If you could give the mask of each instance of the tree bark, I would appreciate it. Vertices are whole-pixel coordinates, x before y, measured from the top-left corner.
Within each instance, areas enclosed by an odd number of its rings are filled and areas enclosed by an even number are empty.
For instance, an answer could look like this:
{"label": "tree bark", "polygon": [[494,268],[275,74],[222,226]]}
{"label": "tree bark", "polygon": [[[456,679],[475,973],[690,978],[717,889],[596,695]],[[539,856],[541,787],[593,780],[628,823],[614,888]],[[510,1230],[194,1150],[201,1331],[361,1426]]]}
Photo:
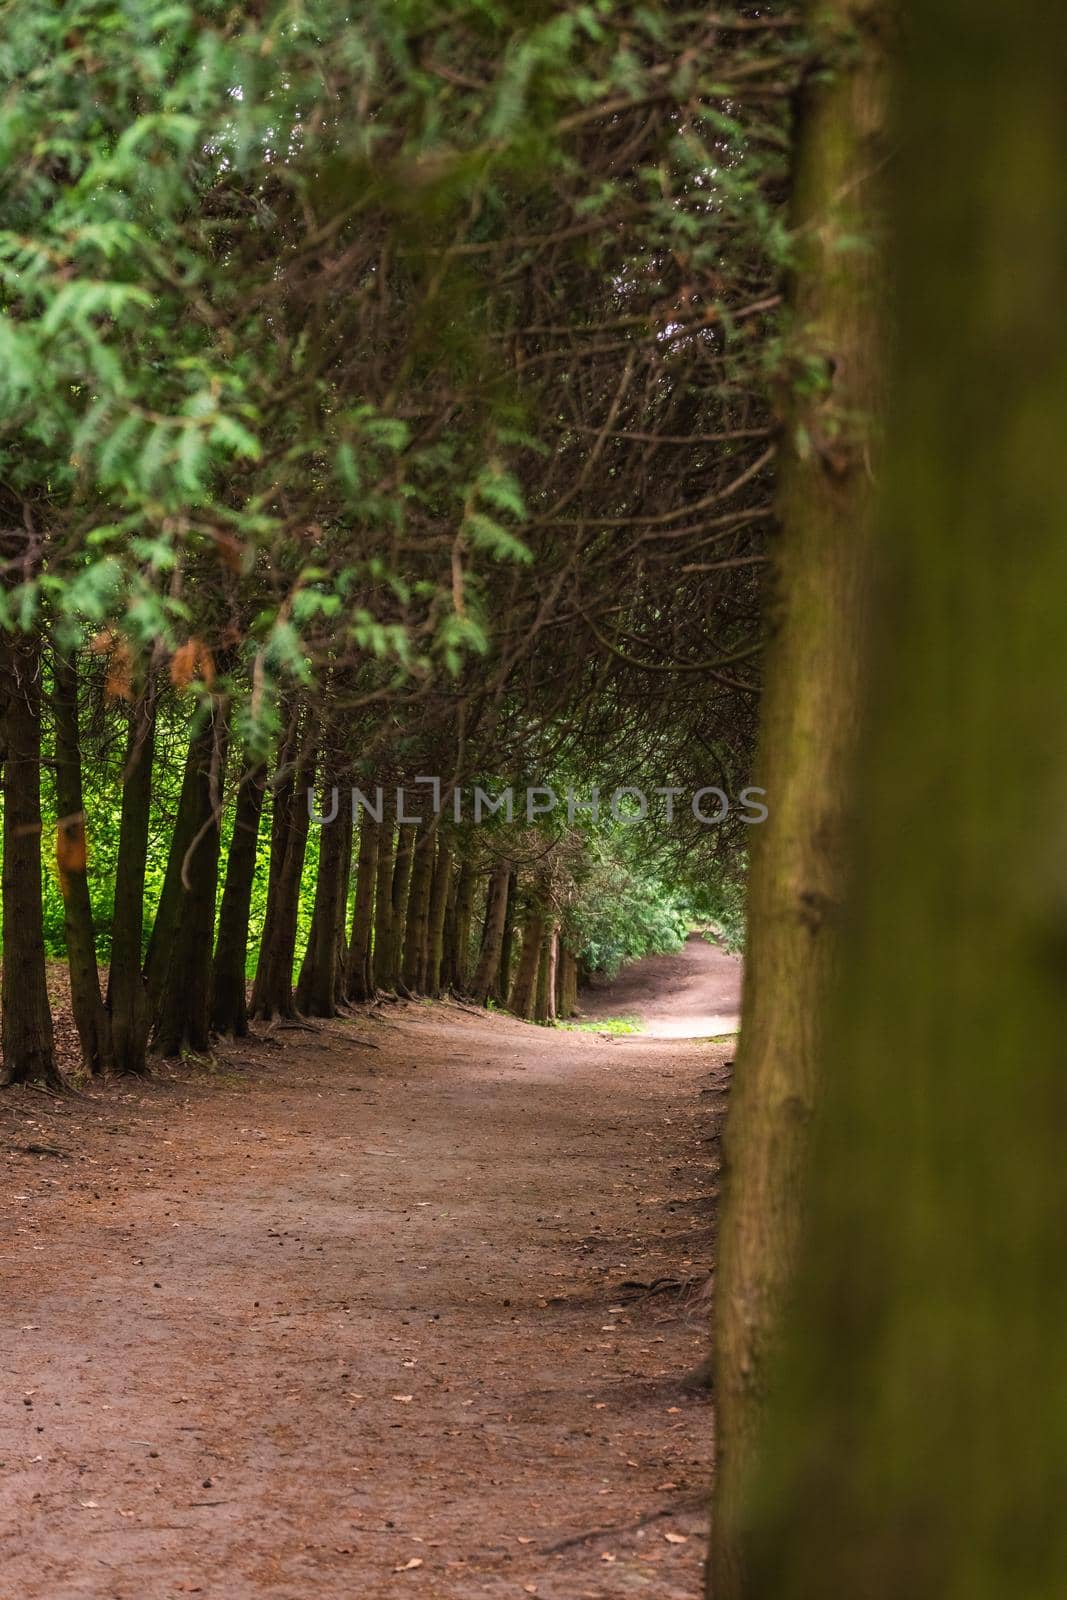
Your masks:
{"label": "tree bark", "polygon": [[411,994],[423,992],[428,918],[436,839],[436,828],[427,824],[418,835],[414,848],[405,929],[401,978],[403,988]]}
{"label": "tree bark", "polygon": [[480,952],[470,990],[471,997],[477,1004],[485,1006],[495,994],[500,971],[502,942],[509,897],[510,868],[502,863],[495,868],[490,878]]}
{"label": "tree bark", "polygon": [[382,827],[365,809],[361,815],[355,898],[348,955],[347,989],[350,1000],[361,1003],[373,998],[371,951],[372,931],[374,924],[374,903],[376,882],[380,876],[380,839]]}
{"label": "tree bark", "polygon": [[753,1596],[740,1522],[783,1311],[795,1268],[809,1122],[816,1105],[828,982],[836,960],[859,709],[871,510],[871,420],[880,402],[874,176],[882,166],[885,95],[881,0],[820,0],[809,9],[817,43],[829,56],[811,72],[798,116],[793,221],[795,252],[791,340],[802,372],[780,459],[780,522],[770,607],[758,770],[770,813],[752,840],[742,1031],[724,1145],[724,1192],[715,1327],[716,1479],[708,1593],[721,1600]]}
{"label": "tree bark", "polygon": [[40,1082],[53,1089],[63,1083],[55,1061],[53,1027],[47,989],[42,897],[40,777],[41,755],[41,644],[36,634],[4,634],[0,638],[0,686],[4,718],[3,926],[2,1029],[3,1083]]}
{"label": "tree bark", "polygon": [[508,1009],[525,1020],[531,1020],[534,1013],[537,985],[545,933],[546,915],[541,905],[535,900],[528,910],[522,925],[522,942],[518,964],[508,1003]]}
{"label": "tree bark", "polygon": [[406,923],[407,908],[414,857],[415,837],[411,827],[400,827],[396,850],[391,889],[391,928],[388,955],[388,980],[385,987],[396,991],[401,985],[401,965]]}
{"label": "tree bark", "polygon": [[556,992],[559,942],[558,930],[554,923],[550,921],[546,924],[538,973],[534,1018],[539,1024],[554,1021],[556,1017]]}
{"label": "tree bark", "polygon": [[434,998],[440,994],[444,943],[444,931],[450,885],[452,880],[453,853],[445,837],[439,836],[428,914],[425,973],[423,986],[426,993]]}
{"label": "tree bark", "polygon": [[501,1006],[506,1005],[511,986],[511,973],[513,953],[518,875],[513,869],[509,875],[502,935],[500,941],[498,970],[494,977],[493,997]]}
{"label": "tree bark", "polygon": [[851,920],[823,1063],[823,1103],[809,1170],[808,1223],[781,1397],[772,1409],[763,1470],[745,1502],[754,1595],[796,1600],[818,1593],[875,1600],[1051,1600],[1067,1591],[1067,1362],[1063,1219],[1067,1214],[1066,1079],[1067,817],[1067,682],[1062,663],[1067,560],[1062,442],[1067,413],[1067,354],[1050,332],[1049,308],[1067,272],[1067,238],[1062,225],[1062,155],[1067,129],[1062,80],[1067,18],[1029,1],[1011,12],[957,0],[933,0],[912,13],[897,105],[900,142],[890,259],[897,263],[894,399],[878,550],[879,610],[867,730],[859,770]]}
{"label": "tree bark", "polygon": [[151,1011],[142,970],[144,895],[149,832],[156,716],[156,690],[151,676],[130,712],[124,769],[107,998],[116,1071],[123,1074],[144,1074],[147,1070],[147,1044],[151,1021]]}
{"label": "tree bark", "polygon": [[[341,884],[336,907],[337,915],[335,943],[335,966],[334,991],[335,1009],[341,1009],[349,1003],[348,982],[348,964],[349,952],[347,934],[347,925],[352,868],[353,822],[350,804],[342,803],[342,808],[338,821],[344,833],[340,866]],[[365,966],[369,980],[369,950]]]}
{"label": "tree bark", "polygon": [[383,802],[383,820],[379,830],[375,895],[374,932],[371,966],[373,982],[372,992],[393,987],[390,965],[390,952],[392,936],[392,900],[391,895],[394,865],[394,822],[387,802]]}
{"label": "tree bark", "polygon": [[53,655],[54,684],[53,703],[55,734],[55,787],[57,822],[56,857],[63,902],[72,1012],[79,1039],[83,1065],[92,1074],[103,1072],[112,1065],[110,1020],[102,997],[96,951],[96,935],[87,875],[88,853],[83,793],[78,698],[78,673],[75,653],[56,649]]}
{"label": "tree bark", "polygon": [[310,819],[307,795],[314,785],[315,753],[296,754],[297,732],[292,745],[285,751],[285,761],[275,793],[267,908],[251,1002],[251,1016],[265,1020],[295,1017],[292,985],[302,876]]}
{"label": "tree bark", "polygon": [[157,1018],[171,953],[185,898],[183,875],[190,850],[205,819],[204,800],[204,773],[209,770],[215,749],[216,727],[213,713],[199,707],[194,715],[175,820],[171,832],[165,875],[149,939],[144,965],[145,980],[153,1018]]}
{"label": "tree bark", "polygon": [[447,986],[460,995],[466,991],[469,978],[471,934],[477,878],[475,868],[470,860],[464,859],[460,865],[456,881],[454,907],[448,942],[446,976]]}
{"label": "tree bark", "polygon": [[577,984],[578,970],[576,957],[566,944],[561,942],[559,953],[557,1015],[564,1020],[573,1016],[577,1010]]}
{"label": "tree bark", "polygon": [[[309,939],[301,969],[295,997],[297,1011],[311,1016],[330,1017],[336,1015],[336,975],[339,908],[343,904],[346,881],[344,863],[346,849],[350,847],[350,835],[345,828],[343,815],[339,812],[338,816],[320,827],[318,870]],[[332,791],[336,786],[332,774],[324,783],[323,816],[329,815]]]}
{"label": "tree bark", "polygon": [[178,863],[179,893],[170,935],[160,957],[161,979],[152,1046],[163,1056],[205,1052],[210,1048],[211,1026],[212,954],[221,834],[222,804],[228,737],[228,705],[223,698],[214,698],[203,730],[192,739],[183,792],[175,836],[190,834],[186,854]]}
{"label": "tree bark", "polygon": [[221,905],[212,976],[211,1028],[215,1033],[243,1037],[248,1034],[247,971],[249,916],[257,859],[259,830],[267,777],[266,764],[260,763],[244,771],[238,787],[235,815]]}

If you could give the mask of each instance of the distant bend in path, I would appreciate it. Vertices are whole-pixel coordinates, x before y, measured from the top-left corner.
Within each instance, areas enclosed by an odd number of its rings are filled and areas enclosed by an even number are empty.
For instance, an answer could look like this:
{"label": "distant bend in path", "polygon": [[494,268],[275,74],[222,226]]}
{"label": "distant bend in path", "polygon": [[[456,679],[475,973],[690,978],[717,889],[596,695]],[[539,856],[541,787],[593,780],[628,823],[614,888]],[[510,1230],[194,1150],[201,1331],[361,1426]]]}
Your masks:
{"label": "distant bend in path", "polygon": [[708,942],[700,933],[692,933],[679,953],[647,956],[625,966],[614,981],[597,980],[579,993],[579,1008],[585,1020],[632,1017],[642,1023],[645,1037],[680,1038],[703,1038],[735,1032],[739,1028],[742,961]]}

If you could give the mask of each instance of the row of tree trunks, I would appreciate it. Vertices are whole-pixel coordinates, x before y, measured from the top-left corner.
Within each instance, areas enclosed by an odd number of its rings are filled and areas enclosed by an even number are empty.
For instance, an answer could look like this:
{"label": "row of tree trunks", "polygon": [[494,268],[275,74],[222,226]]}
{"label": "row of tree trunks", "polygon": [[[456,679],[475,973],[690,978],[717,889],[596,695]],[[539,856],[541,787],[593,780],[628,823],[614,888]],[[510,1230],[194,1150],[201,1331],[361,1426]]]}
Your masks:
{"label": "row of tree trunks", "polygon": [[[292,985],[299,899],[310,821],[308,797],[315,770],[298,709],[290,719],[274,786],[267,905],[250,1008],[245,995],[250,916],[260,825],[268,787],[266,764],[242,762],[216,936],[215,916],[228,736],[226,697],[211,696],[194,716],[162,888],[148,945],[142,959],[143,917],[156,719],[156,691],[150,679],[131,704],[123,781],[112,950],[106,1006],[101,997],[88,881],[78,722],[78,678],[74,659],[56,654],[55,665],[57,860],[64,897],[73,1007],[85,1064],[90,1071],[145,1072],[149,1040],[162,1055],[206,1051],[214,1034],[246,1035],[250,1016],[334,1015],[341,1004],[368,1000],[380,989],[434,995],[448,989],[502,1002],[512,987],[522,1014],[548,1021],[558,1013],[561,969],[557,933],[543,917],[523,929],[523,954],[513,987],[509,982],[517,874],[505,863],[491,874],[481,944],[473,981],[468,969],[478,872],[434,823],[421,830],[396,830],[392,819],[363,812],[350,943],[346,925],[353,831],[351,811],[333,802],[341,782],[326,783],[313,917],[295,996]],[[6,880],[11,903],[40,871],[40,642],[29,636],[6,641],[0,672],[4,695]],[[44,971],[43,925],[35,929],[31,916],[9,916],[5,1074],[57,1081]]]}

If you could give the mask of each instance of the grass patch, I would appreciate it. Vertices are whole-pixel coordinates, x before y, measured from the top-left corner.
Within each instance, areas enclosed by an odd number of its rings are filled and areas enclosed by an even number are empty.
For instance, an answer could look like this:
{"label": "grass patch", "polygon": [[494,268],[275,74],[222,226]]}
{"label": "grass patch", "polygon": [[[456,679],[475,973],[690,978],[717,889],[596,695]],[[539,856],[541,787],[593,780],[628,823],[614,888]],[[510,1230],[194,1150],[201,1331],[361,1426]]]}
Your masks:
{"label": "grass patch", "polygon": [[577,1022],[567,1022],[557,1023],[556,1027],[569,1031],[577,1031],[589,1033],[620,1035],[638,1034],[643,1032],[643,1026],[638,1019],[631,1017],[619,1017]]}

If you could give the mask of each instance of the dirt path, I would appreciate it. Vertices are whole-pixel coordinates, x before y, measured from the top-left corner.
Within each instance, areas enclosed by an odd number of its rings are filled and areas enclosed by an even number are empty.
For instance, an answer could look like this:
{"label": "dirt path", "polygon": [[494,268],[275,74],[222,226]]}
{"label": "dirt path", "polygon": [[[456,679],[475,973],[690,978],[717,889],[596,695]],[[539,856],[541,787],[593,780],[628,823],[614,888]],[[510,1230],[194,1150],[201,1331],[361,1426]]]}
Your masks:
{"label": "dirt path", "polygon": [[[697,1597],[710,1443],[709,1405],[680,1382],[706,1349],[706,1309],[691,1284],[707,1273],[726,1049],[660,1040],[602,1041],[448,1007],[404,1006],[312,1032],[287,1031],[233,1053],[215,1075],[189,1073],[60,1103],[28,1090],[0,1102],[0,1188],[6,1241],[0,1271],[0,1597],[4,1600],[137,1600],[414,1596]],[[619,1285],[675,1279],[652,1294]]]}
{"label": "dirt path", "polygon": [[699,934],[693,933],[680,953],[648,957],[623,969],[615,981],[583,992],[582,1011],[587,1018],[633,1017],[642,1022],[645,1037],[708,1039],[737,1031],[741,1017],[741,961],[708,942]]}

